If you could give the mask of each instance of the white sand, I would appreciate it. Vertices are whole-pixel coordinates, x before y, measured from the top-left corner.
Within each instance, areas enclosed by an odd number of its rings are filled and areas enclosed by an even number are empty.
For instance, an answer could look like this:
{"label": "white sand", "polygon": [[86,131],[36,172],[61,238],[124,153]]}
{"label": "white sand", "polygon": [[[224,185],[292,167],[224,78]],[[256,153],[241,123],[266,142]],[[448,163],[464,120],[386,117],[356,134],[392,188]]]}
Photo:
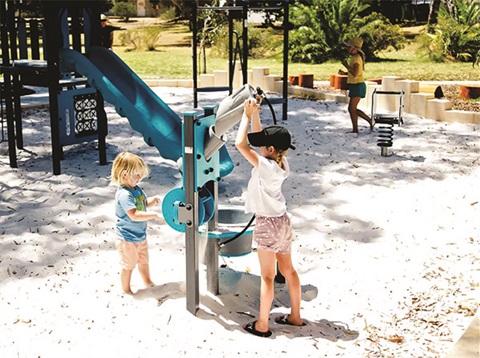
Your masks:
{"label": "white sand", "polygon": [[[25,150],[19,151],[19,169],[9,168],[6,143],[1,143],[0,306],[0,357],[240,357],[255,356],[288,357],[444,357],[469,324],[479,305],[480,229],[480,126],[438,122],[406,114],[403,127],[395,127],[394,156],[381,157],[376,132],[370,134],[364,121],[358,136],[344,134],[351,126],[345,104],[290,99],[288,120],[282,123],[292,131],[297,150],[289,152],[292,174],[283,188],[294,223],[294,261],[302,283],[302,314],[308,325],[302,328],[270,324],[274,335],[267,339],[253,337],[241,328],[259,313],[259,264],[255,253],[238,258],[219,259],[228,266],[220,269],[220,296],[215,296],[204,290],[205,273],[201,270],[201,306],[196,317],[186,310],[184,235],[165,225],[149,224],[151,272],[157,287],[143,290],[137,270],[133,273],[132,288],[139,291],[133,297],[121,295],[118,255],[114,247],[114,187],[108,184],[111,162],[122,149],[141,155],[152,168],[152,175],[142,183],[147,195],[163,194],[180,185],[181,177],[174,162],[162,159],[155,148],[146,146],[141,135],[133,131],[125,118],[120,117],[108,106],[109,128],[107,155],[110,165],[100,167],[95,143],[66,147],[61,176],[52,176],[48,110],[30,110],[24,114]],[[227,145],[236,165],[235,171],[220,183],[220,204],[241,204],[251,167],[235,152],[233,132]],[[191,90],[158,87],[159,96],[179,114],[192,108]],[[288,294],[285,285],[277,285],[272,318],[289,311]],[[218,104],[223,94],[200,94],[201,104]],[[264,114],[265,124],[273,123],[266,107]]]}

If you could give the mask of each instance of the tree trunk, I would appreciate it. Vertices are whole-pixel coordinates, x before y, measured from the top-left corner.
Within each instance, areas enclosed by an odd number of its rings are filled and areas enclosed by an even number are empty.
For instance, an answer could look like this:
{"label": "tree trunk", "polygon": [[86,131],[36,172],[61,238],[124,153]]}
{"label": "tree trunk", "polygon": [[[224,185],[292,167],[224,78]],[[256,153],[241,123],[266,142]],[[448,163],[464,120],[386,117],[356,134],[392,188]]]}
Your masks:
{"label": "tree trunk", "polygon": [[437,24],[438,18],[438,14],[441,2],[441,0],[431,0],[430,5],[430,9],[428,19],[428,26],[430,27],[436,24]]}

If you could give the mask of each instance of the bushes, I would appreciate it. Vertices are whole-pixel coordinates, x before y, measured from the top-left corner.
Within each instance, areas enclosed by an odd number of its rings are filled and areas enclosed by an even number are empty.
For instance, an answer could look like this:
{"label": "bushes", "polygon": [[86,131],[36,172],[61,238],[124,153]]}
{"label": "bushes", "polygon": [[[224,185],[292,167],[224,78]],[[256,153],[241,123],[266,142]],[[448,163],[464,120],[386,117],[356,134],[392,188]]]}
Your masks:
{"label": "bushes", "polygon": [[382,15],[377,13],[373,13],[369,15],[357,20],[354,26],[357,29],[349,33],[345,36],[345,40],[356,35],[361,37],[364,41],[363,50],[368,61],[377,58],[378,54],[385,50],[390,49],[400,50],[404,48],[406,43],[406,39],[399,25],[392,25],[389,20]]}
{"label": "bushes", "polygon": [[118,2],[113,6],[112,11],[116,16],[120,16],[121,17],[126,21],[128,21],[130,17],[132,17],[136,15],[136,9],[134,5],[128,2]]}
{"label": "bushes", "polygon": [[136,49],[144,48],[149,51],[153,51],[156,49],[157,43],[161,35],[161,28],[157,26],[150,26],[146,27],[138,28],[123,32],[119,35],[119,39],[121,46],[133,45],[133,48],[128,48],[127,51],[138,50]]}
{"label": "bushes", "polygon": [[[254,59],[263,58],[279,52],[283,50],[282,40],[283,42],[283,32],[278,33],[274,30],[270,28],[262,28],[250,26],[248,28],[248,57]],[[228,57],[228,24],[224,24],[217,30],[212,42],[212,51],[216,56]],[[241,44],[241,34],[243,30],[242,22],[236,22],[233,29],[238,33],[240,37],[239,41]],[[234,36],[234,47],[236,40]]]}
{"label": "bushes", "polygon": [[451,16],[443,4],[441,6],[437,25],[434,26],[434,34],[425,34],[423,37],[425,46],[431,59],[438,62],[442,62],[446,60],[469,61],[475,61],[477,52],[480,51],[480,5],[472,0],[456,0],[455,5],[455,15]]}
{"label": "bushes", "polygon": [[292,9],[292,17],[296,27],[290,34],[289,48],[291,60],[295,62],[314,63],[324,62],[328,59],[331,51],[331,46],[326,42],[326,37],[321,25],[321,21],[316,20],[316,11],[308,6],[301,5],[298,7]]}
{"label": "bushes", "polygon": [[161,29],[157,26],[151,26],[143,28],[143,39],[145,46],[148,51],[154,51],[156,48],[157,43],[160,38],[161,33]]}
{"label": "bushes", "polygon": [[406,41],[399,26],[392,25],[389,20],[380,14],[372,13],[364,18],[359,15],[369,7],[358,0],[311,0],[311,4],[298,6],[292,9],[291,19],[295,27],[291,32],[290,41],[290,52],[292,61],[296,62],[319,63],[332,59],[340,59],[346,54],[342,43],[354,36],[361,36],[364,41],[364,50],[368,59],[374,58],[377,53],[389,47],[401,49]]}

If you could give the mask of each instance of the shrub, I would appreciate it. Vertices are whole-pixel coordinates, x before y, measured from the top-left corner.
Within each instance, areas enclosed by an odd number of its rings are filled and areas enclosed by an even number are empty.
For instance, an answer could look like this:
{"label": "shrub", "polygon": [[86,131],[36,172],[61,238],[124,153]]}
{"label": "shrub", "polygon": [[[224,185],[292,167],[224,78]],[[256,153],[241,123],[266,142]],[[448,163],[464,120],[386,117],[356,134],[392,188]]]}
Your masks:
{"label": "shrub", "polygon": [[156,49],[157,43],[160,38],[161,34],[161,30],[160,27],[156,26],[149,26],[142,29],[142,36],[147,50],[149,51],[153,51]]}
{"label": "shrub", "polygon": [[324,62],[329,59],[330,48],[326,42],[325,37],[322,31],[318,31],[314,28],[306,26],[302,26],[295,30],[297,31],[291,33],[289,44],[290,50],[290,57],[293,62],[311,63]]}
{"label": "shrub", "polygon": [[443,4],[440,9],[438,21],[434,28],[434,35],[430,34],[424,35],[424,43],[429,53],[431,59],[438,62],[442,62],[446,60],[469,61],[475,61],[477,52],[480,50],[480,4],[476,3],[472,0],[457,0],[455,3],[455,15],[451,16]]}
{"label": "shrub", "polygon": [[139,29],[134,29],[130,30],[124,31],[118,36],[120,43],[121,46],[126,46],[133,45],[133,48],[131,48],[127,47],[126,51],[131,51],[139,49],[141,46],[142,41],[142,37],[141,30]]}
{"label": "shrub", "polygon": [[342,46],[344,34],[351,29],[355,19],[359,18],[361,12],[369,6],[362,4],[361,0],[311,0],[310,4],[299,4],[292,8],[290,17],[295,29],[291,30],[290,52],[293,61],[309,62],[313,63],[318,62],[323,62],[330,58],[339,58],[344,55],[344,50]]}
{"label": "shrub", "polygon": [[126,51],[131,51],[140,49],[144,48],[148,51],[154,51],[156,47],[161,34],[161,29],[157,26],[146,26],[148,27],[137,28],[122,32],[118,37],[120,42],[120,46],[126,46],[133,45],[133,48],[127,48]]}
{"label": "shrub", "polygon": [[162,20],[169,21],[175,19],[176,15],[176,11],[175,7],[169,7],[165,9],[164,10],[160,15],[159,18]]}
{"label": "shrub", "polygon": [[113,6],[112,11],[116,16],[123,17],[124,21],[128,21],[130,17],[132,17],[136,15],[136,9],[134,5],[128,2],[118,2]]}
{"label": "shrub", "polygon": [[403,49],[406,43],[406,39],[399,25],[392,25],[388,19],[383,15],[374,12],[362,18],[357,19],[353,24],[354,30],[345,35],[344,40],[347,40],[354,36],[360,36],[364,42],[362,49],[366,56],[367,60],[371,60],[377,57],[378,54],[383,51],[391,48],[398,50]]}
{"label": "shrub", "polygon": [[[283,36],[277,36],[276,30],[269,28],[261,28],[252,26],[248,26],[248,57],[254,59],[263,58],[275,54],[283,49],[282,40],[283,42]],[[216,33],[212,41],[212,50],[213,54],[223,57],[227,57],[229,45],[228,40],[228,25],[224,23]],[[243,48],[241,37],[241,34],[243,30],[242,22],[236,22],[234,25],[234,29],[237,34],[239,34],[239,42]],[[234,46],[236,46],[236,39],[234,35]]]}
{"label": "shrub", "polygon": [[291,17],[295,27],[290,36],[290,52],[292,61],[296,62],[319,63],[332,59],[341,59],[346,53],[343,42],[355,36],[360,36],[364,42],[363,49],[368,60],[375,58],[378,53],[390,47],[400,49],[404,47],[406,40],[399,26],[391,24],[385,16],[377,13],[372,13],[364,17],[359,15],[369,7],[358,0],[312,0],[312,5],[299,5],[292,9]]}

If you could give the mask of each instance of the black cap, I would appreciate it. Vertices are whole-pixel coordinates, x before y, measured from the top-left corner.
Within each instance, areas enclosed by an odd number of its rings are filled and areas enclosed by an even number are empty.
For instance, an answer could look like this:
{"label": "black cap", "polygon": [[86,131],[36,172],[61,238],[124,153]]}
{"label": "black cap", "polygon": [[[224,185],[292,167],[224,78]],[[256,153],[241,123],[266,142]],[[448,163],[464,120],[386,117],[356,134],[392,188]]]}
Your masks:
{"label": "black cap", "polygon": [[288,130],[281,126],[277,126],[275,125],[264,128],[261,132],[248,133],[248,139],[249,143],[253,146],[259,147],[264,146],[272,146],[276,149],[280,150],[295,149],[295,147],[291,145],[291,136]]}

